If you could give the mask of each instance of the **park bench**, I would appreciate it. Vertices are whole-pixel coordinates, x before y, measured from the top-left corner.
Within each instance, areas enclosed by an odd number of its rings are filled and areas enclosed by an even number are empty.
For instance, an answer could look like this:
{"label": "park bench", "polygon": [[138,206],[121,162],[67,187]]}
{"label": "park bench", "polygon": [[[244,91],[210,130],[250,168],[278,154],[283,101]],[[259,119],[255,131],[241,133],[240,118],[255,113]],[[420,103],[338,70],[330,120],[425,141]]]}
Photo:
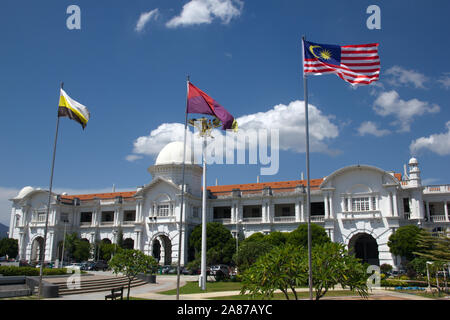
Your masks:
{"label": "park bench", "polygon": [[118,297],[120,297],[120,300],[123,300],[123,287],[119,287],[121,288],[115,288],[111,289],[111,294],[109,294],[105,296],[105,300],[111,299],[112,300],[117,300]]}

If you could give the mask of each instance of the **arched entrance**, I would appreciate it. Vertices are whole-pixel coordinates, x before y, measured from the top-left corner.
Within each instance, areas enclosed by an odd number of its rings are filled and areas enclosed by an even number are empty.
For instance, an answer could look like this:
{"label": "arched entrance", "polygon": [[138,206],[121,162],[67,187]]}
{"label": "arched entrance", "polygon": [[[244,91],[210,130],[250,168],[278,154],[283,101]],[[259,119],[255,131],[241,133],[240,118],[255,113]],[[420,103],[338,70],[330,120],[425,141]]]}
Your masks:
{"label": "arched entrance", "polygon": [[123,248],[126,249],[133,249],[134,247],[134,240],[130,238],[126,238],[125,240],[124,238],[123,244]]}
{"label": "arched entrance", "polygon": [[152,255],[159,263],[160,264],[167,265],[171,265],[172,261],[172,247],[171,240],[165,235],[158,235],[152,242],[151,249],[152,247]]}
{"label": "arched entrance", "polygon": [[41,236],[37,237],[33,240],[31,250],[31,256],[30,261],[33,262],[37,262],[43,260],[44,238],[40,237]]}
{"label": "arched entrance", "polygon": [[371,265],[379,265],[379,256],[378,245],[374,237],[366,233],[358,233],[351,238],[348,245],[350,253],[354,254],[356,258],[360,259],[363,263],[367,263]]}

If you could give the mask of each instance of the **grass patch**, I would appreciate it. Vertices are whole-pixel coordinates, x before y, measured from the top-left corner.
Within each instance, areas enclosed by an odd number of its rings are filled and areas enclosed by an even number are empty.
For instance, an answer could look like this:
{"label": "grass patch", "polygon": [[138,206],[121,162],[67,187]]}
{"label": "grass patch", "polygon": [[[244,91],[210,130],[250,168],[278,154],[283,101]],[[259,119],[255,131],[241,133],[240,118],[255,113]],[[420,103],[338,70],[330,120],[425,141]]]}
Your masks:
{"label": "grass patch", "polygon": [[[129,300],[152,300],[150,299],[142,298],[138,297],[134,297],[130,296]],[[126,298],[123,299],[126,300]]]}
{"label": "grass patch", "polygon": [[[243,285],[239,282],[206,282],[206,291],[201,290],[199,286],[197,281],[189,281],[182,287],[180,287],[180,294],[187,294],[202,293],[209,292],[232,291],[240,291]],[[176,288],[168,291],[158,292],[159,294],[172,295],[176,295]]]}
{"label": "grass patch", "polygon": [[[245,295],[239,295],[229,296],[217,297],[209,298],[212,300],[262,300],[262,296],[257,297],[253,298],[247,294]],[[354,296],[358,296],[358,293],[348,290],[334,290],[332,291],[328,291],[325,297],[333,297]],[[281,293],[274,293],[272,300],[286,300],[285,294]],[[298,299],[309,299],[309,292],[297,292]],[[294,300],[296,298],[292,292],[288,294],[290,300]]]}

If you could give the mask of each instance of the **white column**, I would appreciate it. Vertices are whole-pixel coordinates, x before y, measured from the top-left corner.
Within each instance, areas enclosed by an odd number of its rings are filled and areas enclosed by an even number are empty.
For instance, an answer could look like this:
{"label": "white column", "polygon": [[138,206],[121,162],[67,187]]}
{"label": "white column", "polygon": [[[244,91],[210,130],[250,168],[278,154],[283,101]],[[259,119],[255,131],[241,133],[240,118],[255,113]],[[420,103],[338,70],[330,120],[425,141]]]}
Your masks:
{"label": "white column", "polygon": [[391,191],[389,194],[389,204],[390,212],[390,216],[393,216],[393,197]]}
{"label": "white column", "polygon": [[274,219],[275,211],[275,206],[274,204],[270,204],[269,206],[269,210],[268,221],[266,222],[272,223]]}
{"label": "white column", "polygon": [[353,209],[352,204],[352,196],[349,196],[348,199],[348,211],[350,212],[354,211],[351,209]]}
{"label": "white column", "polygon": [[329,229],[330,235],[330,239],[333,243],[334,241],[334,229]]}
{"label": "white column", "polygon": [[328,194],[326,194],[324,198],[325,210],[325,219],[328,219],[329,217],[329,209]]}
{"label": "white column", "polygon": [[300,205],[301,213],[301,222],[305,222],[306,221],[305,214],[305,200],[304,200],[300,202],[302,203]]}
{"label": "white column", "polygon": [[397,196],[395,192],[393,195],[393,202],[394,216],[398,217],[399,215],[398,211],[398,207]]}
{"label": "white column", "polygon": [[296,222],[300,222],[301,218],[300,214],[301,208],[300,210],[301,203],[298,199],[295,203],[295,220]]}
{"label": "white column", "polygon": [[329,198],[329,218],[333,219],[334,218],[334,214],[333,199],[333,195],[330,195]]}
{"label": "white column", "polygon": [[429,203],[430,202],[426,201],[426,210],[428,221],[429,222],[431,222],[430,211]]}
{"label": "white column", "polygon": [[449,221],[448,208],[448,202],[446,201],[444,201],[444,207],[445,217],[445,221],[447,222]]}

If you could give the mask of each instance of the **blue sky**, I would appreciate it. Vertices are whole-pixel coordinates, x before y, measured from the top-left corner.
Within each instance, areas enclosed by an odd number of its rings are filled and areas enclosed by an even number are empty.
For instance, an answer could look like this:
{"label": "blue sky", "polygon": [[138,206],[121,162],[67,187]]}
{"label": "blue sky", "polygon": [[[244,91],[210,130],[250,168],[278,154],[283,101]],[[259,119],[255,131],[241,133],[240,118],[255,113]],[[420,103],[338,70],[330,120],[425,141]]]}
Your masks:
{"label": "blue sky", "polygon": [[[323,177],[344,166],[360,163],[400,172],[413,153],[419,159],[423,179],[430,184],[450,184],[450,112],[448,106],[450,83],[450,66],[446,57],[450,49],[448,40],[450,2],[446,1],[380,1],[240,1],[236,0],[130,1],[16,1],[0,2],[0,36],[1,42],[0,103],[3,119],[0,129],[2,157],[0,171],[0,223],[9,223],[9,198],[26,185],[44,188],[48,186],[60,82],[64,81],[66,91],[71,97],[87,106],[92,115],[85,131],[77,123],[66,118],[61,119],[54,180],[55,191],[80,192],[109,191],[114,183],[119,190],[131,190],[152,180],[146,169],[155,161],[155,148],[168,142],[167,131],[184,121],[187,74],[195,85],[208,93],[237,118],[247,115],[263,116],[268,127],[278,128],[286,149],[280,152],[280,169],[277,175],[260,177],[262,181],[296,180],[305,169],[304,136],[301,130],[287,130],[271,116],[277,116],[276,105],[292,106],[303,100],[301,64],[301,36],[318,43],[342,44],[380,43],[381,75],[376,86],[362,86],[354,89],[333,74],[309,79],[309,101],[316,111],[310,124],[312,135],[311,178]],[[210,165],[208,169],[208,184],[226,184],[255,182],[261,167],[257,165]],[[368,30],[366,8],[374,3],[381,7],[381,30]],[[66,28],[67,6],[77,4],[81,10],[81,31]],[[292,119],[302,125],[302,115],[292,113]],[[135,141],[141,137],[147,144],[136,146]]]}

